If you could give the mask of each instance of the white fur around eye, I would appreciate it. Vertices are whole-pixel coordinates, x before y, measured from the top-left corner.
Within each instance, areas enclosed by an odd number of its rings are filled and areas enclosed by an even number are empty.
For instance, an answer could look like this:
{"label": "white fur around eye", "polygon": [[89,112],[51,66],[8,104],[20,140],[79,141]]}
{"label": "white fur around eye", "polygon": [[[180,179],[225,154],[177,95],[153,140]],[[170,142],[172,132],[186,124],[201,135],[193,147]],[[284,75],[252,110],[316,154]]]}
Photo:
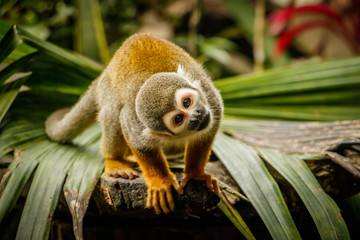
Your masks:
{"label": "white fur around eye", "polygon": [[190,109],[198,104],[199,98],[199,93],[195,90],[187,88],[183,88],[176,90],[175,97],[177,105],[178,108],[184,110],[183,101],[184,98],[186,97],[190,97],[192,102],[191,103]]}
{"label": "white fur around eye", "polygon": [[167,128],[171,131],[176,134],[178,134],[186,129],[187,124],[187,120],[188,121],[186,117],[184,117],[184,120],[182,124],[176,125],[174,122],[174,118],[177,114],[181,114],[180,113],[178,110],[174,110],[174,111],[166,113],[163,117],[163,121]]}

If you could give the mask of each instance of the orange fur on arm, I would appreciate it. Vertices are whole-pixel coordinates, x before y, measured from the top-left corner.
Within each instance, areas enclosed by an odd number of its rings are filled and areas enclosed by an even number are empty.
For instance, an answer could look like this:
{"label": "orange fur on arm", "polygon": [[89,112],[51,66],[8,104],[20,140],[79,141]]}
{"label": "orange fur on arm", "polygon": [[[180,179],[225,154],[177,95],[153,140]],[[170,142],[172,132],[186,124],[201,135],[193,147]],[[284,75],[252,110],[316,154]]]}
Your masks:
{"label": "orange fur on arm", "polygon": [[211,153],[211,149],[213,141],[213,139],[210,141],[199,142],[193,143],[189,143],[186,148],[185,153],[185,168],[184,172],[187,174],[190,174],[194,176],[200,176],[204,174],[205,174],[205,166],[208,160]]}
{"label": "orange fur on arm", "polygon": [[132,151],[138,162],[145,178],[160,177],[167,177],[170,173],[169,167],[165,157],[161,150],[157,149],[151,149],[153,150],[148,150],[145,152],[141,153],[135,150]]}
{"label": "orange fur on arm", "polygon": [[170,172],[168,164],[164,155],[161,150],[157,149],[148,150],[143,153],[140,153],[134,150],[133,152],[143,172],[144,177],[148,187],[147,194],[147,199],[146,208],[153,208],[158,215],[162,212],[166,214],[174,210],[175,206],[171,190],[172,186],[180,194],[184,193],[182,189],[178,183],[174,174]]}

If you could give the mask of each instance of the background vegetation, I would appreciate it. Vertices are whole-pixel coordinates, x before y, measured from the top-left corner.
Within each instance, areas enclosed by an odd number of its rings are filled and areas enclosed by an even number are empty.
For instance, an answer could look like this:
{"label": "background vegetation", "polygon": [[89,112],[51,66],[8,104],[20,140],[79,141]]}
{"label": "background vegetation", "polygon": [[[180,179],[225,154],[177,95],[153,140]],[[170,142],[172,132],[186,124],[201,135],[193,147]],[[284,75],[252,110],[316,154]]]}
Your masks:
{"label": "background vegetation", "polygon": [[[225,119],[222,129],[236,130],[241,126],[230,121],[234,118],[298,120],[317,120],[326,121],[359,119],[360,68],[358,27],[359,23],[359,0],[349,1],[252,1],[222,0],[134,1],[127,0],[29,1],[8,0],[0,2],[0,12],[4,21],[0,23],[0,58],[2,69],[0,73],[0,155],[14,158],[1,184],[0,221],[9,216],[31,174],[35,173],[19,225],[16,237],[20,239],[48,239],[51,221],[60,193],[64,192],[73,215],[75,234],[78,238],[82,237],[82,221],[90,197],[103,168],[102,159],[98,154],[99,129],[96,125],[74,140],[74,145],[63,145],[51,142],[46,137],[43,127],[44,119],[55,109],[73,104],[107,63],[113,53],[126,37],[137,32],[150,32],[154,35],[171,40],[189,51],[209,72],[223,96],[225,107]],[[264,160],[278,171],[296,190],[313,218],[322,239],[348,239],[351,235],[336,203],[323,191],[299,155],[291,156],[249,146],[220,133],[215,142],[213,150],[223,162],[261,217],[273,238],[278,239],[301,239],[300,234],[291,216],[278,186],[265,165]],[[253,235],[236,211],[223,198],[219,206],[247,239],[253,239]],[[353,203],[355,215],[359,202],[355,199]],[[80,54],[69,52],[63,49],[69,49]]]}

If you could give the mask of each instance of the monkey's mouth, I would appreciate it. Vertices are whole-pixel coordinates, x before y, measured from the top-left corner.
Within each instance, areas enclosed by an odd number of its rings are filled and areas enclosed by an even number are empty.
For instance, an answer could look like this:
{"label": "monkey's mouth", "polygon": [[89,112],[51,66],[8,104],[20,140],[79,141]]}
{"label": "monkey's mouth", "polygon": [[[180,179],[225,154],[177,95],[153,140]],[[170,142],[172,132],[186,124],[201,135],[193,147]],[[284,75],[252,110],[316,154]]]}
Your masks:
{"label": "monkey's mouth", "polygon": [[188,130],[200,131],[206,128],[208,125],[210,121],[210,113],[208,112],[205,113],[207,114],[202,115],[199,117],[195,118],[191,118],[188,125]]}
{"label": "monkey's mouth", "polygon": [[198,129],[196,130],[199,131],[200,131],[206,128],[208,125],[210,121],[210,113],[208,112],[202,121]]}

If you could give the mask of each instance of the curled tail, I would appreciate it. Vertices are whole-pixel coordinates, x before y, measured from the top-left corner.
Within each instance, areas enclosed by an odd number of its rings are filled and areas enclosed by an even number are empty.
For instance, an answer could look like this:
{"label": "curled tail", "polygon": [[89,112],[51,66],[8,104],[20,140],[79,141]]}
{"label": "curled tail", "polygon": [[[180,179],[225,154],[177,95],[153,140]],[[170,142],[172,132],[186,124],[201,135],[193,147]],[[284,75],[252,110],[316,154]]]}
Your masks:
{"label": "curled tail", "polygon": [[78,135],[83,131],[89,126],[93,124],[96,120],[97,113],[96,92],[96,80],[88,90],[79,100],[73,107],[71,107],[60,109],[52,113],[47,119],[45,123],[45,130],[50,139],[59,142],[66,142],[72,139]]}

